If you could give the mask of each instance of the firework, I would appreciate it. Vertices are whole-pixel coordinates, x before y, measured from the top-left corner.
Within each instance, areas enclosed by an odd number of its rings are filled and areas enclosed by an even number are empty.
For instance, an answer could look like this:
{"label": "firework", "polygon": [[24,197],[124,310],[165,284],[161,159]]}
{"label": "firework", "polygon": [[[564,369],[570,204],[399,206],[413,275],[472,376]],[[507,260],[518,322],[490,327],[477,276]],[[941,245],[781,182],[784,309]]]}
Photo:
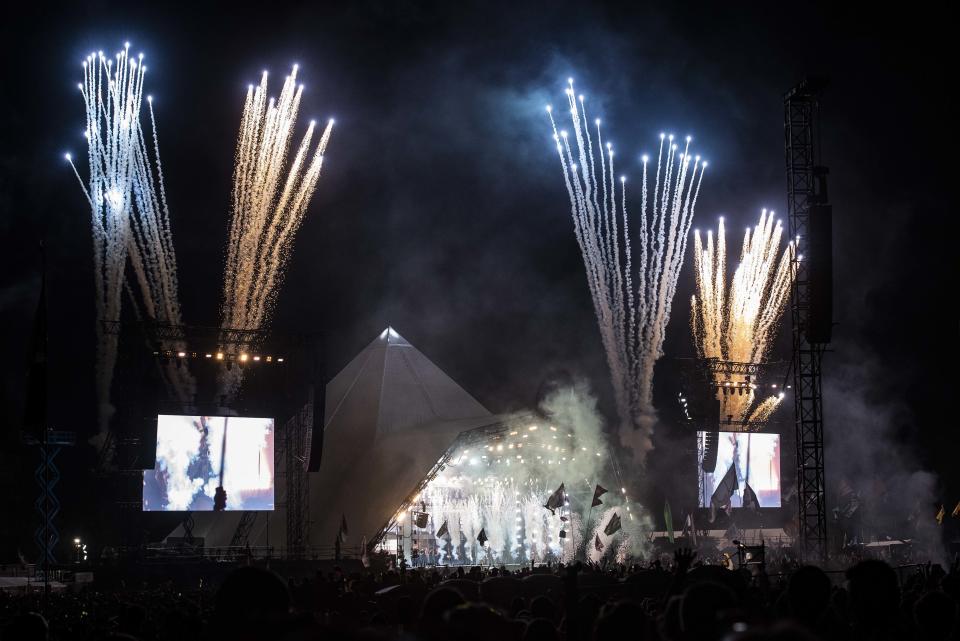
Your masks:
{"label": "firework", "polygon": [[640,460],[652,446],[650,441],[655,415],[652,400],[654,364],[662,354],[663,342],[706,162],[690,154],[690,136],[681,150],[674,137],[661,134],[655,174],[649,176],[649,157],[642,156],[641,204],[637,215],[639,247],[633,245],[625,193],[625,176],[616,181],[612,144],[603,142],[599,118],[589,125],[583,96],[575,95],[572,78],[566,91],[573,134],[558,129],[551,108],[547,107],[570,201],[576,238],[583,257],[586,274],[611,375],[620,424],[620,441]]}
{"label": "firework", "polygon": [[303,89],[296,81],[297,65],[291,73],[287,76],[278,99],[267,98],[268,73],[264,72],[259,86],[249,86],[243,111],[235,162],[232,198],[232,216],[226,264],[221,325],[226,328],[259,329],[267,325],[294,239],[317,183],[334,122],[329,120],[308,160],[316,125],[312,120],[292,160],[288,165],[288,154]]}
{"label": "firework", "polygon": [[[113,59],[100,52],[90,54],[83,63],[84,78],[79,87],[85,106],[89,179],[84,183],[70,155],[66,155],[91,208],[97,317],[97,388],[101,411],[100,440],[104,438],[110,414],[110,390],[117,353],[118,335],[104,330],[104,322],[119,322],[122,291],[126,285],[138,317],[171,324],[181,324],[181,315],[178,294],[177,269],[158,148],[158,139],[151,98],[147,97],[151,134],[145,135],[140,121],[146,67],[142,63],[143,53],[133,60],[128,43]],[[190,393],[192,381],[186,372],[171,368],[166,379],[182,397]],[[138,300],[124,277],[128,256],[140,293]],[[148,137],[154,145],[152,159],[147,143]]]}
{"label": "firework", "polygon": [[[721,217],[716,238],[708,231],[705,247],[699,231],[695,231],[694,264],[697,294],[691,299],[693,336],[700,358],[756,364],[763,362],[768,353],[789,295],[792,278],[793,241],[789,242],[778,260],[778,255],[783,230],[774,213],[763,209],[757,226],[747,229],[744,235],[739,264],[728,287],[726,276],[726,246],[724,222]],[[766,421],[779,404],[782,394],[769,397],[754,408],[754,386],[750,385],[734,394],[721,394],[721,415],[737,422]],[[718,386],[731,381],[727,379],[714,381]]]}

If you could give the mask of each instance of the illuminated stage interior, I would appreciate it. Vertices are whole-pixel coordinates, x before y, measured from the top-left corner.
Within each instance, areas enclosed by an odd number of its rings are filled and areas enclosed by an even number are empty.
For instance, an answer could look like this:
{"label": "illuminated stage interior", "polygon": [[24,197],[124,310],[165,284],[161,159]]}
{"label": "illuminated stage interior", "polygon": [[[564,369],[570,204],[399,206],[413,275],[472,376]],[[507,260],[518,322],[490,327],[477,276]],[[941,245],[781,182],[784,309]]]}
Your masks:
{"label": "illuminated stage interior", "polygon": [[[415,565],[514,564],[568,560],[586,551],[596,559],[604,554],[627,555],[645,540],[639,529],[641,519],[617,479],[619,475],[597,425],[573,420],[559,412],[548,421],[531,415],[506,417],[498,426],[463,432],[378,535],[378,549],[394,555],[399,545]],[[565,489],[561,503],[553,512],[544,506],[562,483]],[[608,536],[603,531],[615,514],[621,518],[622,529]],[[590,509],[597,484],[609,490],[600,497],[602,504]],[[598,539],[603,552],[595,546]]]}

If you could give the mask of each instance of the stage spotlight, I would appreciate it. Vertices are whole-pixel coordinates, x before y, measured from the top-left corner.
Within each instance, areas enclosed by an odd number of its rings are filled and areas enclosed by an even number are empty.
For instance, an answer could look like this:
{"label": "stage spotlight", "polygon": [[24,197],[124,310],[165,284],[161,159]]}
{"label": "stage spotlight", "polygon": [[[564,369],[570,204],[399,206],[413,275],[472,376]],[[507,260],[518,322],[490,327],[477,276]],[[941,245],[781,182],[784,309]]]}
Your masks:
{"label": "stage spotlight", "polygon": [[216,357],[217,360],[221,360],[221,362],[224,358],[224,354],[221,352],[217,352]]}
{"label": "stage spotlight", "polygon": [[239,355],[239,360],[242,362],[246,362],[248,358],[248,355],[244,353]]}
{"label": "stage spotlight", "polygon": [[186,353],[182,351],[181,351],[177,353],[177,356],[180,358],[184,358],[186,355]]}

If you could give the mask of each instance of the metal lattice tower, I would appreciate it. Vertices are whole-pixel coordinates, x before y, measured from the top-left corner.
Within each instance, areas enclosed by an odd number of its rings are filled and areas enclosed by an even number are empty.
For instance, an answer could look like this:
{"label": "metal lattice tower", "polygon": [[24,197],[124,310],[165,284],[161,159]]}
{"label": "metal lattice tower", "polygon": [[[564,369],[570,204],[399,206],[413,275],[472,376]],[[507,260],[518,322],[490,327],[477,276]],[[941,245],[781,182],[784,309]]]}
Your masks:
{"label": "metal lattice tower", "polygon": [[33,474],[41,492],[34,504],[40,518],[40,523],[35,532],[34,539],[39,551],[39,561],[46,568],[48,563],[56,563],[55,552],[60,539],[59,531],[54,520],[59,513],[61,504],[57,496],[56,488],[61,478],[56,462],[56,458],[62,447],[75,445],[75,433],[66,431],[45,430],[41,441],[35,442],[29,439],[28,443],[37,445],[41,461]]}
{"label": "metal lattice tower", "polygon": [[810,238],[810,216],[812,206],[819,202],[817,157],[819,153],[815,129],[819,113],[818,96],[824,83],[805,80],[784,95],[785,123],[785,145],[789,231],[790,237],[799,240],[794,258],[795,277],[792,290],[793,377],[794,385],[798,505],[799,511],[799,541],[803,557],[809,561],[825,561],[827,553],[821,367],[824,345],[809,342],[807,332],[812,295],[809,263],[802,260],[804,243]]}
{"label": "metal lattice tower", "polygon": [[281,451],[285,480],[286,542],[286,554],[292,558],[301,558],[306,549],[309,535],[309,480],[307,472],[307,461],[310,453],[306,450],[307,435],[313,423],[314,402],[312,397],[284,426],[281,436]]}

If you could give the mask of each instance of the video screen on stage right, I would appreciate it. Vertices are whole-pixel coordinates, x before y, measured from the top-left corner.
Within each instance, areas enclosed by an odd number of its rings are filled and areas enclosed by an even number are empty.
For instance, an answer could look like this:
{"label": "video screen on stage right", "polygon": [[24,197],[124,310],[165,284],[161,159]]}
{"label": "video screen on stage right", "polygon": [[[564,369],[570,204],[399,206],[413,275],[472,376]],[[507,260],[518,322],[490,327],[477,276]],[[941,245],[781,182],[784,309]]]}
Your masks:
{"label": "video screen on stage right", "polygon": [[[751,507],[751,489],[760,508],[781,508],[781,482],[780,469],[781,441],[780,434],[739,432],[702,432],[698,433],[699,507]],[[716,454],[715,463],[712,452],[715,448]],[[712,436],[718,437],[714,444]]]}

